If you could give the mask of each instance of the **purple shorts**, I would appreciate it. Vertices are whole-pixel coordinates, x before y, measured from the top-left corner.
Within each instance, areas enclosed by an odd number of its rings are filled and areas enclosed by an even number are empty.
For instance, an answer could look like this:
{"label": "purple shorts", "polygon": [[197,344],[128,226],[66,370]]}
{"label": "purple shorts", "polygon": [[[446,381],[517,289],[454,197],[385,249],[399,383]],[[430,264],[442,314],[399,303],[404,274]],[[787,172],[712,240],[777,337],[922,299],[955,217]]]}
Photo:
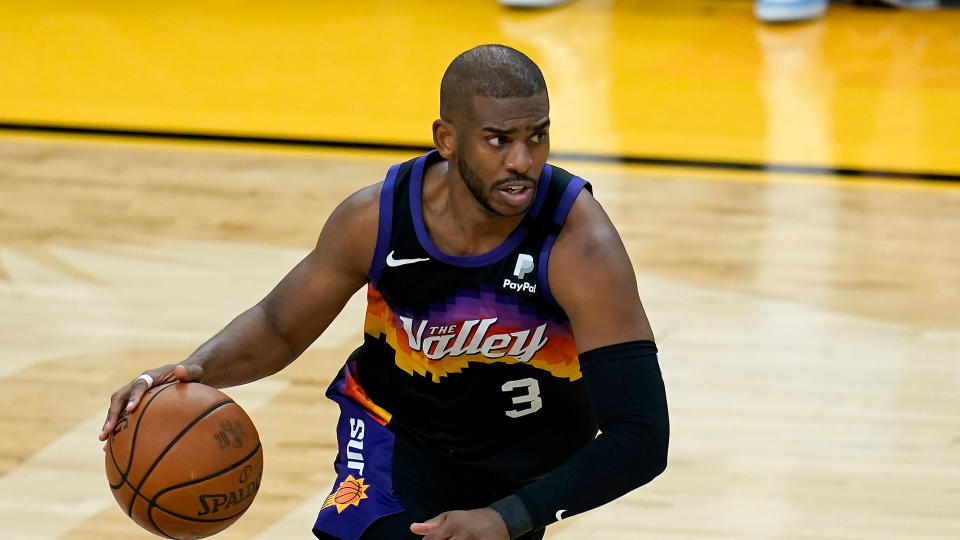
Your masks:
{"label": "purple shorts", "polygon": [[327,396],[339,404],[341,412],[337,428],[338,453],[335,463],[337,475],[332,492],[323,503],[314,526],[314,532],[322,532],[343,540],[358,540],[361,534],[377,519],[404,511],[404,507],[394,495],[391,476],[395,436],[386,426],[390,419],[390,414],[373,404],[356,381],[355,365],[349,361],[327,391]]}

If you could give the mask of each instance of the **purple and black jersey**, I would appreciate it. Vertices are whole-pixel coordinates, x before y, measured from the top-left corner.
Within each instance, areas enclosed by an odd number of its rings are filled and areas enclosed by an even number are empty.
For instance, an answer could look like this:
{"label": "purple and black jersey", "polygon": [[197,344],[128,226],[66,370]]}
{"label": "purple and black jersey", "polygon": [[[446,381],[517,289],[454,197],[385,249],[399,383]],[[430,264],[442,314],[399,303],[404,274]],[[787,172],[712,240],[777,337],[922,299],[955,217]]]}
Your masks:
{"label": "purple and black jersey", "polygon": [[529,480],[552,470],[597,433],[584,391],[570,323],[551,295],[546,275],[550,250],[575,199],[588,183],[559,168],[546,164],[539,179],[533,205],[515,231],[496,249],[478,256],[451,256],[439,250],[428,236],[422,213],[421,189],[425,168],[442,158],[436,151],[390,168],[381,192],[379,234],[370,276],[364,344],[355,356],[357,381],[373,407],[386,413],[391,427],[418,438],[452,460],[519,481]]}
{"label": "purple and black jersey", "polygon": [[[318,537],[357,540],[369,526],[373,538],[410,538],[409,522],[428,519],[448,510],[478,508],[498,503],[524,507],[530,514],[522,540],[539,540],[547,524],[600,505],[654,478],[665,466],[668,425],[665,397],[654,344],[648,341],[612,345],[583,354],[589,385],[584,382],[570,322],[549,291],[548,270],[550,251],[585,181],[547,163],[538,180],[534,202],[516,229],[496,249],[478,256],[452,256],[441,251],[430,238],[423,220],[421,195],[424,171],[443,157],[433,152],[389,169],[380,194],[378,239],[369,275],[363,345],[355,351],[327,392],[340,406],[338,478],[319,515],[314,530]],[[604,434],[597,438],[597,417],[604,423]]]}

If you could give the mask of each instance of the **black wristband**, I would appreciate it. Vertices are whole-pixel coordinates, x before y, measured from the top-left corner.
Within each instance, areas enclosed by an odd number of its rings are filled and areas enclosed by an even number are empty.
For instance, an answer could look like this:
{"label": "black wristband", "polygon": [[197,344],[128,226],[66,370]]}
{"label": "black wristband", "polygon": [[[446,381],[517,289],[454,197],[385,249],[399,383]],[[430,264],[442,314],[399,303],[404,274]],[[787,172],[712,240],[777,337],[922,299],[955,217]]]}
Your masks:
{"label": "black wristband", "polygon": [[493,503],[489,507],[498,513],[501,517],[506,525],[510,539],[514,539],[532,530],[532,518],[526,506],[520,498],[516,495],[510,495]]}

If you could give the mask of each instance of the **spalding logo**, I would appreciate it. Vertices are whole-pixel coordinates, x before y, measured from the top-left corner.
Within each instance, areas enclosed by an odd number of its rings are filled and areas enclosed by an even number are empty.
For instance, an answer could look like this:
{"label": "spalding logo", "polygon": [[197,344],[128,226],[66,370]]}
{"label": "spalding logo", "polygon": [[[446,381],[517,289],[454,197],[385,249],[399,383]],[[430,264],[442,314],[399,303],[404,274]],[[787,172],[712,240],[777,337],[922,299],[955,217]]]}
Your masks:
{"label": "spalding logo", "polygon": [[203,516],[227,510],[250,498],[255,495],[259,487],[262,477],[262,472],[254,479],[248,482],[252,468],[248,465],[244,469],[239,479],[240,483],[249,482],[240,488],[229,493],[203,494],[199,496],[199,502],[202,508],[197,514],[197,516]]}

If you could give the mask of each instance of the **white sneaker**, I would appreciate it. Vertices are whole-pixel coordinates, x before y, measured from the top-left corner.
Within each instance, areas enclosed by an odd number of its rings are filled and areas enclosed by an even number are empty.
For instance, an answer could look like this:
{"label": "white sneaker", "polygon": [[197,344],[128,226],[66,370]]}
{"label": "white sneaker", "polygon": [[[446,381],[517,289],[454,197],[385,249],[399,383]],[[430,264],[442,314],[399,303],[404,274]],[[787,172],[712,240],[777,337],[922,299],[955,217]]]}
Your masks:
{"label": "white sneaker", "polygon": [[941,6],[939,0],[880,0],[885,4],[904,9],[923,10],[932,10],[937,9]]}
{"label": "white sneaker", "polygon": [[570,0],[499,0],[499,3],[504,6],[518,8],[541,8],[558,6],[568,2]]}
{"label": "white sneaker", "polygon": [[817,19],[824,15],[828,4],[827,0],[755,0],[754,13],[757,19],[764,22],[791,22]]}

